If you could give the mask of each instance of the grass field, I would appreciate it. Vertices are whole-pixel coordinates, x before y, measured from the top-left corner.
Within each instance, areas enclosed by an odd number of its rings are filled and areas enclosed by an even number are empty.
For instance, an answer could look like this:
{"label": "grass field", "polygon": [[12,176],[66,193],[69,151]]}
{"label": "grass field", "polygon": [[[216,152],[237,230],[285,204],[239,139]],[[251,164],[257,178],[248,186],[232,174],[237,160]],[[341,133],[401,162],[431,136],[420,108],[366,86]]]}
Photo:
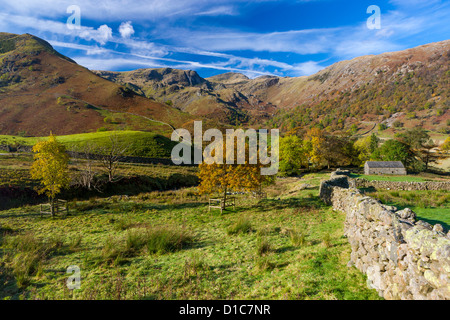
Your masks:
{"label": "grass field", "polygon": [[[69,149],[76,149],[85,145],[89,142],[90,143],[100,147],[108,145],[111,141],[110,137],[117,137],[117,141],[121,144],[128,147],[124,154],[134,156],[165,158],[170,158],[172,148],[176,143],[161,135],[148,132],[138,131],[125,131],[107,131],[91,133],[75,134],[71,135],[57,136],[57,140],[64,144]],[[31,146],[40,141],[48,139],[48,137],[27,137],[0,135],[0,144],[15,146],[18,145]]]}
{"label": "grass field", "polygon": [[[365,276],[353,267],[347,267],[351,248],[343,234],[344,214],[334,212],[318,199],[318,185],[324,174],[307,175],[304,179],[293,178],[279,179],[276,185],[268,188],[269,199],[258,200],[242,195],[238,195],[236,211],[207,213],[207,198],[196,195],[195,188],[172,191],[144,193],[124,200],[117,197],[72,202],[69,216],[65,218],[41,218],[35,205],[0,211],[2,265],[0,278],[3,283],[0,297],[8,299],[268,299],[379,299],[376,291],[367,289]],[[72,265],[80,266],[82,276],[81,289],[71,292],[65,287],[66,269]],[[311,189],[299,190],[298,185],[304,183],[312,185]]]}

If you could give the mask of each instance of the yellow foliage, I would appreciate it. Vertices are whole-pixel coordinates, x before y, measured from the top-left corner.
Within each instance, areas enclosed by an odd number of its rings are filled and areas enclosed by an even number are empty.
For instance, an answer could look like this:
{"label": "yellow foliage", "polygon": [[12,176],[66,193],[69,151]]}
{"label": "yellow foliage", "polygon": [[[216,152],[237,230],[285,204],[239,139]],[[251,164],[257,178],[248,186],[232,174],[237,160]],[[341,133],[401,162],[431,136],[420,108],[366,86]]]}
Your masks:
{"label": "yellow foliage", "polygon": [[226,196],[226,193],[230,191],[255,191],[260,189],[262,185],[273,183],[275,177],[271,176],[260,175],[262,166],[258,160],[258,164],[249,164],[247,160],[245,164],[216,164],[218,163],[207,164],[203,162],[199,166],[199,170],[198,175],[200,182],[198,189],[200,194],[207,194],[218,193]]}
{"label": "yellow foliage", "polygon": [[323,131],[318,128],[314,127],[307,132],[306,137],[307,140],[310,144],[310,160],[314,165],[318,165],[322,163],[323,161],[325,138]]}
{"label": "yellow foliage", "polygon": [[441,147],[442,151],[443,150],[449,151],[450,149],[450,137],[447,137],[447,138]]}
{"label": "yellow foliage", "polygon": [[45,193],[50,199],[54,199],[57,194],[61,192],[61,189],[68,186],[70,181],[68,167],[69,157],[64,146],[56,140],[56,138],[51,134],[48,140],[39,142],[33,147],[33,152],[35,152],[34,158],[34,162],[31,169],[31,178],[40,180],[43,186],[39,191],[39,193]]}

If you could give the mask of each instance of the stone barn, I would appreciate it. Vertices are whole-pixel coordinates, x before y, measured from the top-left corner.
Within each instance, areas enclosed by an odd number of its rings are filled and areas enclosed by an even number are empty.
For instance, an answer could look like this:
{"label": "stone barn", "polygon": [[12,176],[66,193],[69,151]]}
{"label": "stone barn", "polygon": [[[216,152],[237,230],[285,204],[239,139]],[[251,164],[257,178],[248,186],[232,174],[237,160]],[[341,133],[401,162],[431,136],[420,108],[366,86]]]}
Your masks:
{"label": "stone barn", "polygon": [[381,174],[401,175],[405,175],[407,174],[406,169],[401,161],[368,161],[365,163],[364,170],[364,174],[366,175]]}

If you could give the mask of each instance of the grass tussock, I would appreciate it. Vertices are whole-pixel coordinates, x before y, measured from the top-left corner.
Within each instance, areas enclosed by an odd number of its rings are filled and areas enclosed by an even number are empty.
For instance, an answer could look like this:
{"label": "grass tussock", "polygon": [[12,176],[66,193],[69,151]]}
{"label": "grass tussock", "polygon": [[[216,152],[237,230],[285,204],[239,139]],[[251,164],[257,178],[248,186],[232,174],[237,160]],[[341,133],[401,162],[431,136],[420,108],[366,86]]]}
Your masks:
{"label": "grass tussock", "polygon": [[294,230],[294,229],[289,231],[289,235],[292,245],[296,247],[300,247],[305,245],[307,243],[306,238],[306,234],[304,231],[300,230]]}
{"label": "grass tussock", "polygon": [[322,241],[323,246],[326,248],[330,248],[332,246],[332,242],[331,235],[329,233],[325,233],[323,236]]}
{"label": "grass tussock", "polygon": [[236,222],[228,227],[227,232],[228,235],[244,234],[252,231],[252,224],[250,219],[246,217],[240,217]]}
{"label": "grass tussock", "polygon": [[188,232],[174,227],[154,227],[152,228],[134,228],[128,231],[124,239],[116,237],[108,237],[105,242],[101,253],[101,257],[103,261],[117,265],[125,262],[127,258],[134,257],[144,253],[153,254],[163,254],[177,251],[187,247],[194,242],[194,236]]}
{"label": "grass tussock", "polygon": [[258,257],[256,260],[255,268],[256,270],[261,272],[273,270],[276,266],[276,264],[275,263],[271,261],[270,257],[266,256],[262,256],[264,257]]}
{"label": "grass tussock", "polygon": [[271,245],[266,237],[262,236],[261,236],[257,238],[256,247],[256,252],[259,257],[263,256],[271,252],[272,250],[272,249]]}
{"label": "grass tussock", "polygon": [[45,240],[38,239],[33,233],[28,233],[23,235],[11,236],[5,239],[6,247],[11,250],[9,254],[6,258],[6,266],[9,267],[15,277],[18,287],[23,288],[27,287],[31,282],[33,276],[38,276],[41,272],[43,263],[53,255],[64,250],[65,246],[61,236],[54,236],[44,241]]}

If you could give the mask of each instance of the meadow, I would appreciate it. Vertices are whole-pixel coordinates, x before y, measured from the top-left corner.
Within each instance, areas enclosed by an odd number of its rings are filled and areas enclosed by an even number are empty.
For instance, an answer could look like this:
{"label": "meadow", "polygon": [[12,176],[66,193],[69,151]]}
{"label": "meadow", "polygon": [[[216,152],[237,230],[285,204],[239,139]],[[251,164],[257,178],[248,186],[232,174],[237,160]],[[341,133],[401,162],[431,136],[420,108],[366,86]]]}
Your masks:
{"label": "meadow", "polygon": [[[196,167],[181,167],[141,164],[121,164],[117,174],[124,178],[100,192],[64,194],[69,202],[69,215],[53,217],[41,217],[38,203],[46,200],[41,198],[34,204],[25,198],[17,198],[15,203],[0,212],[0,299],[231,299],[368,300],[380,299],[376,291],[367,288],[365,275],[353,267],[347,267],[351,250],[343,231],[345,214],[334,211],[319,199],[319,185],[322,180],[329,178],[329,173],[310,173],[301,177],[279,178],[276,183],[265,188],[267,199],[255,199],[248,194],[236,194],[236,209],[208,211],[208,196],[197,194]],[[446,192],[403,192],[377,190],[368,194],[388,204],[412,208],[421,219],[448,227],[449,197]],[[33,157],[29,154],[9,155],[0,158],[0,186],[31,190],[39,184],[28,176]],[[81,289],[72,290],[67,289],[66,281],[70,275],[66,270],[71,266],[78,266],[81,271]],[[424,181],[434,176],[402,176],[409,181]],[[70,170],[74,174],[83,160],[71,159]]]}
{"label": "meadow", "polygon": [[[198,195],[195,187],[163,191],[144,192],[135,196],[125,197],[113,196],[108,198],[94,197],[88,200],[72,200],[68,217],[40,217],[38,206],[28,205],[0,211],[1,239],[0,297],[6,299],[379,299],[376,292],[367,288],[365,276],[353,267],[347,267],[351,248],[343,234],[343,223],[345,216],[324,205],[318,198],[318,184],[328,174],[311,174],[301,178],[284,178],[267,188],[268,199],[257,199],[244,195],[237,195],[237,207],[221,214],[219,210],[208,212],[207,197]],[[77,265],[81,270],[81,290],[69,290],[65,284],[67,267]]]}

